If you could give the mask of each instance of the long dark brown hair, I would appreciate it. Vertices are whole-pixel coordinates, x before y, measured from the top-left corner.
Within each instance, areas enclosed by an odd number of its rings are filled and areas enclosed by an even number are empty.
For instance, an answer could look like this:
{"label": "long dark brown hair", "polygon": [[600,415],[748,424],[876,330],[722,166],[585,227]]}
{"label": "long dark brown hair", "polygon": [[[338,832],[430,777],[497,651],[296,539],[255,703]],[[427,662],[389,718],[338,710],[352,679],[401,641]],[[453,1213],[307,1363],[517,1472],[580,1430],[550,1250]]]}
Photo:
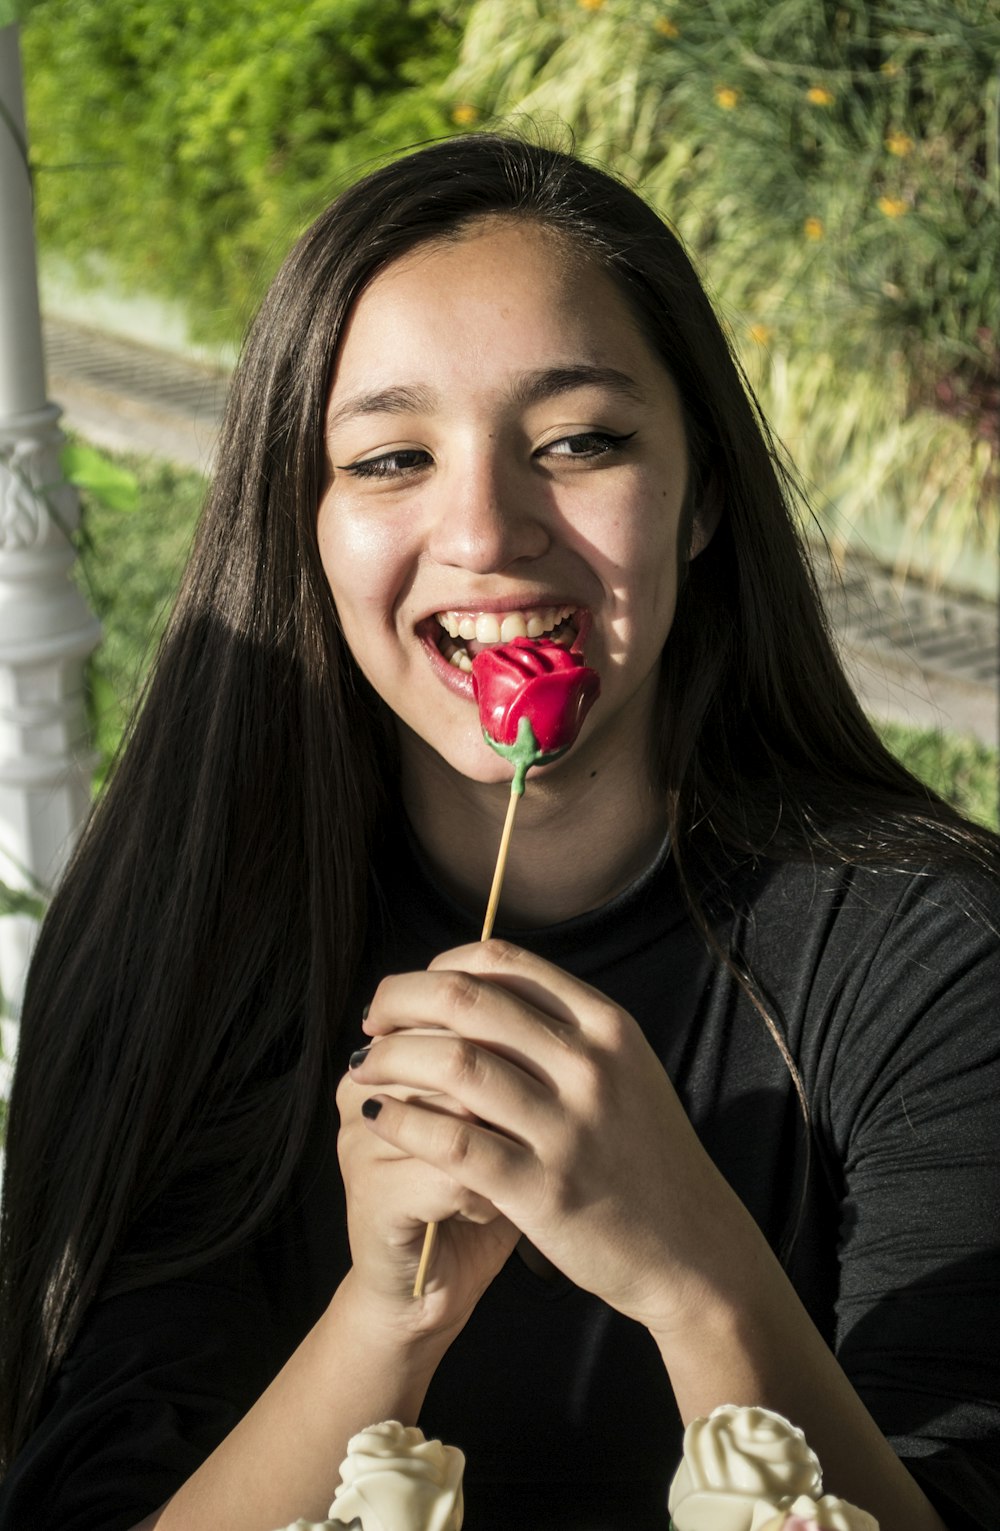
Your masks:
{"label": "long dark brown hair", "polygon": [[631,189],[569,155],[499,136],[479,135],[430,146],[374,172],[335,201],[292,250],[251,329],[231,389],[214,478],[181,592],[126,747],[44,922],[28,984],[9,1128],[0,1267],[0,1456],[9,1461],[36,1423],[44,1391],[95,1298],[189,1270],[234,1246],[271,1214],[289,1183],[321,1099],[329,1106],[331,1045],[363,943],[369,856],[381,802],[393,799],[396,773],[391,730],[344,646],[318,554],[315,518],[325,476],[323,421],[333,359],[351,306],[377,272],[424,240],[451,237],[475,219],[494,214],[533,220],[571,238],[615,279],[683,398],[692,465],[692,514],[709,501],[722,512],[712,544],[689,567],[664,657],[658,768],[668,789],[673,851],[689,887],[700,844],[754,854],[966,866],[996,864],[995,842],[927,792],[885,751],[860,711],[833,651],[790,513],[789,482],[698,279],[674,235]]}

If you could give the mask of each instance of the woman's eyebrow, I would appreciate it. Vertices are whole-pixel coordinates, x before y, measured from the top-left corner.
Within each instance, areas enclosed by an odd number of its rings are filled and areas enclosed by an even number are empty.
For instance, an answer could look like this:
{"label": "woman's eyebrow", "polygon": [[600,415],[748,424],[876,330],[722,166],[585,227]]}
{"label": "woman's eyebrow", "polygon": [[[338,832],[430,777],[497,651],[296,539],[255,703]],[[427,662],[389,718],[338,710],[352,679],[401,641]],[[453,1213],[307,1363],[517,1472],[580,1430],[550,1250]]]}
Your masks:
{"label": "woman's eyebrow", "polygon": [[[605,387],[635,402],[642,402],[643,395],[639,384],[627,374],[613,367],[581,363],[541,369],[521,374],[514,381],[510,396],[519,406],[526,407],[583,387]],[[398,384],[350,396],[328,413],[326,430],[331,431],[352,419],[371,414],[431,413],[436,405],[436,396],[433,389],[421,384]]]}
{"label": "woman's eyebrow", "polygon": [[433,408],[435,396],[432,390],[422,385],[398,384],[351,396],[335,408],[329,411],[327,418],[327,431],[331,430],[347,421],[364,415],[385,413],[392,414],[427,412]]}
{"label": "woman's eyebrow", "polygon": [[542,369],[523,374],[516,380],[512,393],[516,402],[522,405],[530,405],[543,402],[547,399],[585,387],[603,387],[619,393],[633,402],[641,402],[644,396],[639,384],[627,374],[613,367],[593,364],[580,363]]}

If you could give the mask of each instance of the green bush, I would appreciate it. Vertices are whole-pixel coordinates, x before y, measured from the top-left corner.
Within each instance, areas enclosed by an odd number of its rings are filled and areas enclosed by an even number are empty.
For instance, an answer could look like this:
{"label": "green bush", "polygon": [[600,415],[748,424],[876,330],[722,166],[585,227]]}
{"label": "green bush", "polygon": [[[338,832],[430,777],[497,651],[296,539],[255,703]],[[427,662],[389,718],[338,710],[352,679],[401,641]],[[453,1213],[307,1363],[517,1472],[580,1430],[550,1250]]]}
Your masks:
{"label": "green bush", "polygon": [[1000,14],[992,0],[846,0],[834,7],[803,0],[728,0],[724,6],[693,0],[591,0],[541,6],[534,0],[513,0],[501,9],[488,0],[476,0],[470,14],[458,77],[472,105],[484,116],[526,114],[566,122],[581,147],[611,161],[663,204],[696,254],[707,260],[725,298],[784,336],[806,345],[820,332],[865,359],[886,346],[898,351],[922,390],[946,378],[981,387],[997,352],[995,266],[997,245],[996,112]]}
{"label": "green bush", "polygon": [[101,619],[104,640],[88,664],[87,690],[90,720],[99,762],[94,785],[99,787],[116,752],[175,597],[205,491],[205,482],[199,475],[142,457],[127,457],[118,460],[139,482],[136,508],[126,511],[111,505],[104,496],[81,488],[82,513],[78,574],[85,598]]}
{"label": "green bush", "polygon": [[23,23],[23,46],[30,142],[36,181],[40,247],[68,257],[80,273],[106,267],[127,286],[181,300],[188,306],[195,334],[234,340],[296,233],[368,160],[448,130],[451,119],[439,86],[457,56],[463,0],[302,0],[291,6],[267,0],[122,0],[35,0]]}
{"label": "green bush", "polygon": [[995,286],[995,252],[1000,240],[1000,12],[991,0],[839,0],[836,6],[802,0],[384,0],[248,0],[236,9],[214,0],[31,0],[23,32],[42,250],[68,257],[76,270],[182,300],[202,338],[234,340],[292,238],[334,191],[379,157],[462,126],[513,122],[566,138],[638,183],[675,223],[707,275],[766,411],[809,482],[819,488],[822,526],[835,545],[860,541],[882,558],[983,587],[980,568],[993,557],[999,530],[1000,326]]}
{"label": "green bush", "polygon": [[822,491],[826,530],[849,541],[856,526],[905,562],[925,525],[943,532],[952,554],[970,544],[991,559],[998,533],[996,452],[1000,444],[1000,331],[995,254],[1000,245],[998,134],[1000,15],[993,0],[843,0],[824,6],[812,0],[578,0],[539,6],[536,0],[474,0],[452,88],[483,121],[568,125],[578,147],[635,181],[673,222],[707,275],[770,417],[807,478]]}

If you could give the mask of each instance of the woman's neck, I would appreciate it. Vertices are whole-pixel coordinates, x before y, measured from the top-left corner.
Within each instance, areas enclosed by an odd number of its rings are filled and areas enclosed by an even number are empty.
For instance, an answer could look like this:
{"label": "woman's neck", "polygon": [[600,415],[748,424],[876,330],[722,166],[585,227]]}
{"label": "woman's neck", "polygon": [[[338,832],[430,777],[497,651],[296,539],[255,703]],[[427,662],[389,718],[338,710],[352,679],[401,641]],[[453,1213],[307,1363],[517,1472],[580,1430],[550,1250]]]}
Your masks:
{"label": "woman's neck", "polygon": [[[604,904],[632,882],[654,860],[666,833],[665,800],[624,761],[614,772],[581,777],[567,769],[532,776],[518,808],[499,908],[499,923],[525,928],[557,923]],[[471,910],[485,910],[510,794],[506,784],[487,786],[458,777],[438,758],[404,777],[403,801],[419,844],[437,876],[452,895]]]}

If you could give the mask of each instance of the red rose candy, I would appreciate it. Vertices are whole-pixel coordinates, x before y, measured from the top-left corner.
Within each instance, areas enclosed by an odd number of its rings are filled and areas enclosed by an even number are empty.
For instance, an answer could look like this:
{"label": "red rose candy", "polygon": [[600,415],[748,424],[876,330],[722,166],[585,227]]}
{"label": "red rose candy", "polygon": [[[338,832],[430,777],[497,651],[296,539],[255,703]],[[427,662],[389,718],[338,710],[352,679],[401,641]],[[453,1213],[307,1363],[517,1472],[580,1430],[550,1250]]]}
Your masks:
{"label": "red rose candy", "polygon": [[472,681],[485,737],[492,748],[515,763],[514,793],[523,793],[526,770],[559,757],[573,744],[589,709],[600,692],[599,674],[585,665],[580,657],[553,641],[518,638],[482,649],[473,660]]}

